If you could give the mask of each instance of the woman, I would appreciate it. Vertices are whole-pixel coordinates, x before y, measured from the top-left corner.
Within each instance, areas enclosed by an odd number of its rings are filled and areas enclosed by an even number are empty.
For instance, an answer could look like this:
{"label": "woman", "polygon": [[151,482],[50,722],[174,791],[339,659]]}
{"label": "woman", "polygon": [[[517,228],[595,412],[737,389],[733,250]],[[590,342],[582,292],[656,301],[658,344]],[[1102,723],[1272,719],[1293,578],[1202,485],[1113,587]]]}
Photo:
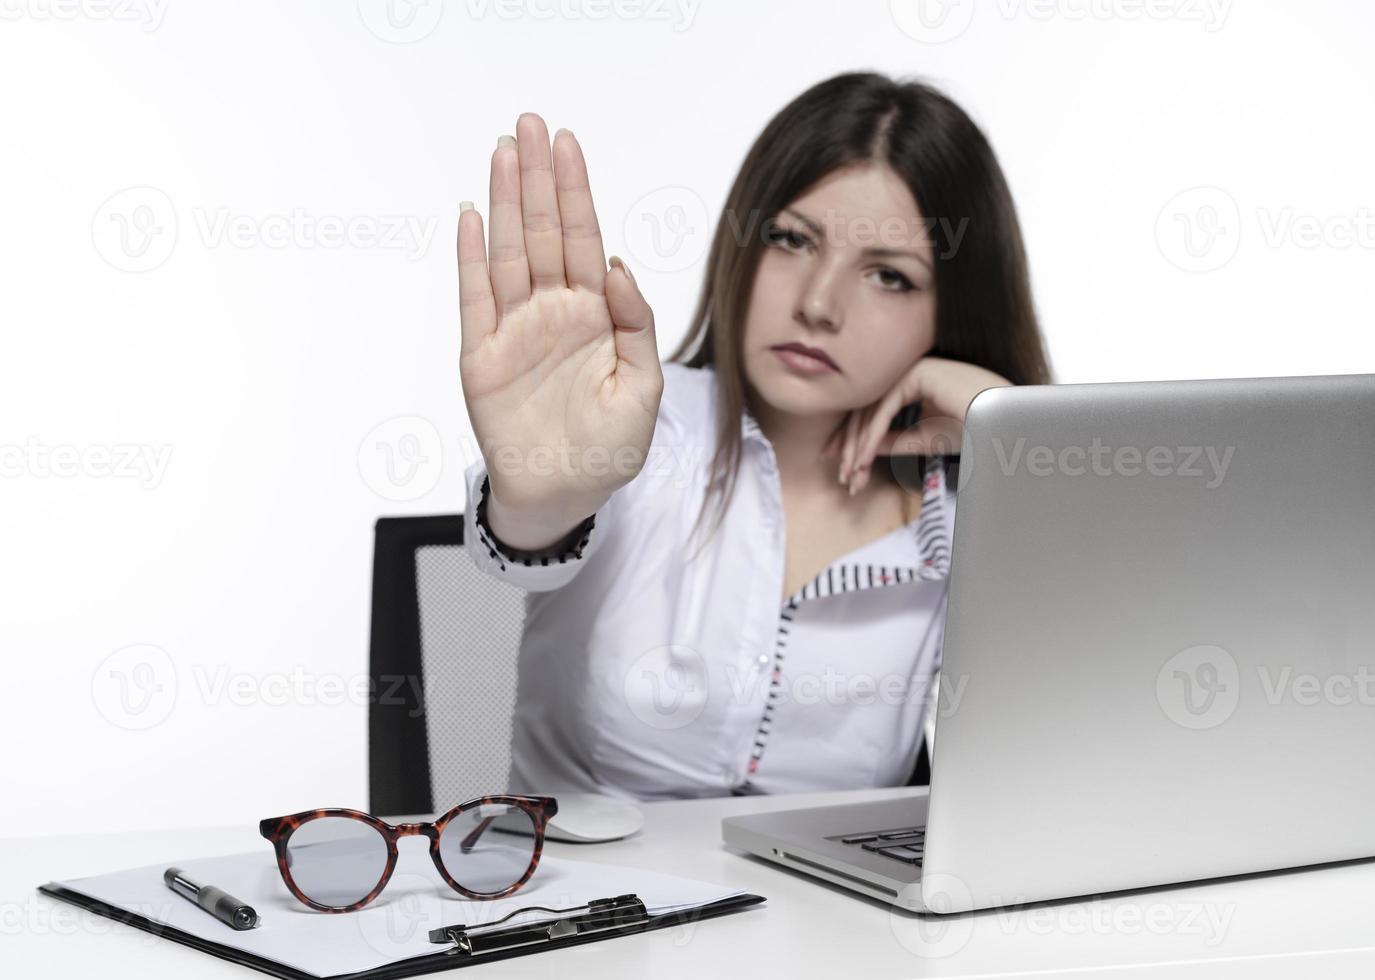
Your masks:
{"label": "woman", "polygon": [[543,120],[526,112],[491,159],[491,248],[470,202],[461,206],[458,239],[464,397],[484,457],[467,469],[466,541],[478,566],[529,591],[514,725],[512,791],[587,791],[643,799],[900,785],[908,780],[932,721],[931,701],[942,635],[955,486],[944,457],[958,452],[960,425],[975,394],[992,386],[1050,382],[1015,212],[1003,175],[983,135],[959,107],[928,85],[851,72],[804,91],[769,123],[743,162],[717,229],[693,329],[666,365],[659,362],[652,311],[623,261],[606,264],[582,154],[574,135],[560,129],[551,149]]}

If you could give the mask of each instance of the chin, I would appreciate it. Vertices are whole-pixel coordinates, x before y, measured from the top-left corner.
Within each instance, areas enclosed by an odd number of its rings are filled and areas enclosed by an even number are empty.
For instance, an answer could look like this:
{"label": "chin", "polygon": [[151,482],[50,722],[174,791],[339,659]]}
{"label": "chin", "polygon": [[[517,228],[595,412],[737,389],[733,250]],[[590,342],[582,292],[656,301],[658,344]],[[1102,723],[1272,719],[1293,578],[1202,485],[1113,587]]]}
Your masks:
{"label": "chin", "polygon": [[[816,388],[804,378],[799,378],[780,366],[771,366],[752,373],[750,380],[757,396],[775,410],[798,416],[836,411],[837,406],[831,404],[830,399],[822,400]],[[766,357],[773,358],[772,352],[766,352]]]}

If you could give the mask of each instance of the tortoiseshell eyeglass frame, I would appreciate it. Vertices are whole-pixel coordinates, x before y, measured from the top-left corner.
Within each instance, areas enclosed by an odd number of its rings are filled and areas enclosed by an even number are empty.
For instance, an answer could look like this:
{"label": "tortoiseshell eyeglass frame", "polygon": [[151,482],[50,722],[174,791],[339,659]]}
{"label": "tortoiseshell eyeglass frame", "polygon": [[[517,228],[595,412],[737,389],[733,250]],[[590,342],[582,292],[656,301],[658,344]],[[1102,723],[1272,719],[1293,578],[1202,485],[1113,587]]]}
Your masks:
{"label": "tortoiseshell eyeglass frame", "polygon": [[[514,893],[530,880],[540,860],[548,820],[559,811],[554,797],[511,795],[493,795],[479,797],[454,807],[434,822],[391,824],[365,812],[347,808],[316,809],[262,820],[259,825],[260,834],[273,844],[280,873],[288,889],[302,903],[319,911],[337,913],[356,911],[371,903],[383,890],[393,874],[398,858],[397,842],[401,837],[423,835],[429,839],[431,857],[437,869],[448,885],[465,897],[476,900],[496,900]],[[302,892],[292,878],[288,856],[288,842],[293,832],[304,824],[321,817],[340,817],[355,820],[374,828],[385,839],[387,847],[387,863],[380,879],[367,895],[357,902],[344,906],[332,906],[319,903]],[[446,826],[459,815],[476,807],[487,804],[506,805],[520,809],[531,817],[534,827],[534,845],[530,863],[518,880],[505,889],[495,892],[479,892],[468,889],[455,880],[443,864],[440,853],[440,839]],[[482,819],[459,845],[466,851],[472,847],[494,818],[490,816]]]}

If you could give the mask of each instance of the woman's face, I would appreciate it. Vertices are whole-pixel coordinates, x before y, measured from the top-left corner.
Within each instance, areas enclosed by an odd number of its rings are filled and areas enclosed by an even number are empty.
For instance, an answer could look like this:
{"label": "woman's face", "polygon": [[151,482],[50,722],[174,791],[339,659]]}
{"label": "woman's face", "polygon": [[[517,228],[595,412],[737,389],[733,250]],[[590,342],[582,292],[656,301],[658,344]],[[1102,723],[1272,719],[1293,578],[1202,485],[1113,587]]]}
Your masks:
{"label": "woman's face", "polygon": [[[796,415],[832,414],[866,406],[880,399],[935,343],[934,248],[915,200],[900,177],[885,165],[867,164],[833,172],[764,225],[765,246],[752,289],[744,332],[744,367],[749,385],[772,409]],[[792,342],[825,351],[837,367],[816,374],[789,363],[772,348]]]}

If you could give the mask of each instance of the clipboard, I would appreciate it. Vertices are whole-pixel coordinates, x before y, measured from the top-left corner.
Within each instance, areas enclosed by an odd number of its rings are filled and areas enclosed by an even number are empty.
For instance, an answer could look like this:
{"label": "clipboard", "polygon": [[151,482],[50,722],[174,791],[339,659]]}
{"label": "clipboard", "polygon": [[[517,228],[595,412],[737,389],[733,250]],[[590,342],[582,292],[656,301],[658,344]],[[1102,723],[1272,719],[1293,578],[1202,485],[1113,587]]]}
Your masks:
{"label": "clipboard", "polygon": [[[766,901],[762,895],[742,894],[684,910],[650,915],[634,894],[595,899],[575,909],[544,910],[548,915],[507,928],[505,936],[497,923],[471,928],[459,923],[431,931],[436,951],[368,970],[331,976],[327,980],[389,980],[438,972],[682,924],[688,924],[734,912]],[[87,896],[55,882],[37,887],[40,892],[150,933],[286,980],[320,980],[315,975],[242,949],[215,942]],[[543,907],[529,907],[515,911],[506,919],[521,912]]]}

